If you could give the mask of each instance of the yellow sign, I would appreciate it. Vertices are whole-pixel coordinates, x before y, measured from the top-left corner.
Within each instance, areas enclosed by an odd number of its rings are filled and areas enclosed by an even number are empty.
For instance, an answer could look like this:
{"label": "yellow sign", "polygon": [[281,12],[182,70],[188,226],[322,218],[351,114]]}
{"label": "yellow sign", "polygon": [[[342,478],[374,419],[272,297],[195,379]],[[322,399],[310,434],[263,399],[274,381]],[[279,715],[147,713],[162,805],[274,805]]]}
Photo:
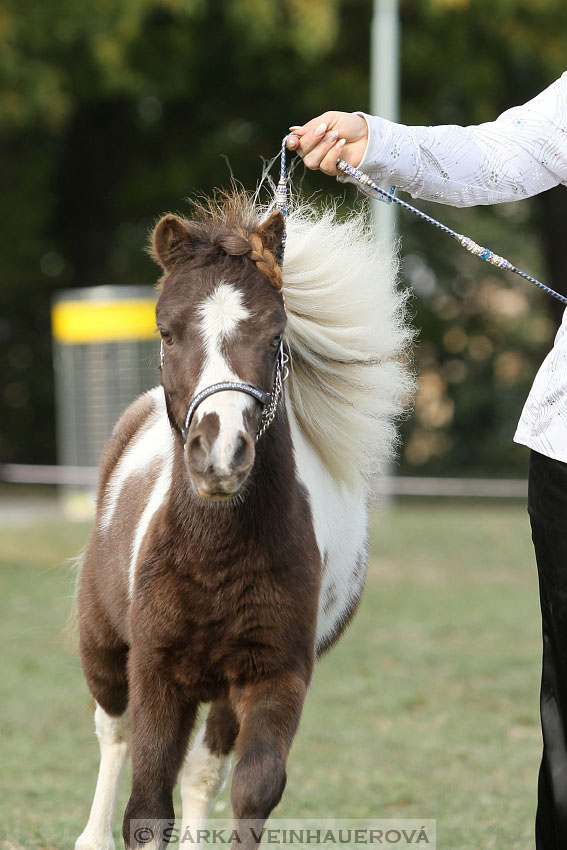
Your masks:
{"label": "yellow sign", "polygon": [[125,299],[112,301],[96,300],[60,301],[52,308],[52,325],[53,335],[56,341],[63,344],[70,344],[98,342],[109,342],[158,338],[155,320],[155,301],[151,299]]}

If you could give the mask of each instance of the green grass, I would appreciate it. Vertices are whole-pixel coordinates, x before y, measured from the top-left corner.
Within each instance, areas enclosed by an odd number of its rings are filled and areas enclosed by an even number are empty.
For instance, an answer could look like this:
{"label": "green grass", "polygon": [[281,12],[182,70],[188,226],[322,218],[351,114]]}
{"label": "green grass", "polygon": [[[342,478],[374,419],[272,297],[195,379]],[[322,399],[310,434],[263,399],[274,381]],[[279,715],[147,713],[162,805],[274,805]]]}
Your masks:
{"label": "green grass", "polygon": [[[540,634],[536,577],[527,519],[523,507],[434,505],[429,507],[404,505],[374,518],[372,526],[372,560],[367,590],[357,618],[339,645],[318,665],[300,729],[288,763],[288,785],[277,817],[408,818],[437,819],[438,847],[450,850],[523,850],[531,846],[540,740],[538,717]],[[61,632],[67,618],[72,582],[65,560],[81,549],[88,529],[59,521],[0,531],[2,593],[0,631],[4,648],[0,688],[2,757],[0,767],[0,831],[6,850],[68,850],[84,825],[94,789],[98,757],[87,693],[76,657],[63,646]],[[212,813],[224,817],[228,811],[226,790]],[[125,780],[118,809],[123,811],[128,789]]]}

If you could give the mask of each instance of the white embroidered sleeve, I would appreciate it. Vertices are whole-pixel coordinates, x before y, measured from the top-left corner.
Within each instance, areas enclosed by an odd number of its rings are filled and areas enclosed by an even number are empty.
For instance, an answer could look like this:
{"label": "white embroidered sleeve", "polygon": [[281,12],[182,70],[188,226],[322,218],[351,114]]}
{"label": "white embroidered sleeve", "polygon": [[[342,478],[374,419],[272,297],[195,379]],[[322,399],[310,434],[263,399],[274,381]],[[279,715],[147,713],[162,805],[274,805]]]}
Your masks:
{"label": "white embroidered sleeve", "polygon": [[430,127],[410,127],[361,113],[369,125],[369,138],[366,151],[359,167],[380,185],[389,190],[392,185],[414,196],[456,206],[500,203],[532,196],[560,183],[567,183],[567,71],[556,82],[526,104],[508,110],[493,122],[467,127],[453,125]]}

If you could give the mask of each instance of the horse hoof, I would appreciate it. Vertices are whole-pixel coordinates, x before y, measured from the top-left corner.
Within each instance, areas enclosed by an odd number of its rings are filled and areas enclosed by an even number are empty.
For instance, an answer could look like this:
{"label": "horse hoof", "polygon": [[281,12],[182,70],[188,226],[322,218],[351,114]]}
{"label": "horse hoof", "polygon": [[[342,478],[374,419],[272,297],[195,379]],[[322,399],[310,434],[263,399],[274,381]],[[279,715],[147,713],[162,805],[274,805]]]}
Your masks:
{"label": "horse hoof", "polygon": [[78,838],[75,843],[74,850],[115,850],[115,843],[111,834],[106,835],[102,839],[84,832]]}

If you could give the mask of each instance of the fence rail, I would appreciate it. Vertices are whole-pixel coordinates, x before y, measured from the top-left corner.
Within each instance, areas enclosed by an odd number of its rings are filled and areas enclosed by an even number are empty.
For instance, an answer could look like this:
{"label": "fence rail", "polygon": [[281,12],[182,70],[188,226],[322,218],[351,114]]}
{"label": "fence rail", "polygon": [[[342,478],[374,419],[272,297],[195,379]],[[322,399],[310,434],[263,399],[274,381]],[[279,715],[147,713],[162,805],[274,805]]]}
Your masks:
{"label": "fence rail", "polygon": [[486,498],[523,499],[527,498],[527,482],[522,479],[443,478],[399,476],[393,477],[378,478],[374,483],[374,492],[379,495],[392,496],[427,497]]}
{"label": "fence rail", "polygon": [[34,484],[67,485],[83,487],[89,487],[96,486],[98,478],[98,467],[50,465],[5,464],[0,466],[0,480],[9,483]]}
{"label": "fence rail", "polygon": [[[467,498],[525,499],[527,492],[526,480],[516,479],[456,478],[441,478],[409,476],[388,476],[375,479],[373,488],[376,495],[385,496]],[[82,487],[95,487],[97,482],[98,472],[97,467],[5,464],[0,467],[0,480],[11,483],[63,485]]]}

